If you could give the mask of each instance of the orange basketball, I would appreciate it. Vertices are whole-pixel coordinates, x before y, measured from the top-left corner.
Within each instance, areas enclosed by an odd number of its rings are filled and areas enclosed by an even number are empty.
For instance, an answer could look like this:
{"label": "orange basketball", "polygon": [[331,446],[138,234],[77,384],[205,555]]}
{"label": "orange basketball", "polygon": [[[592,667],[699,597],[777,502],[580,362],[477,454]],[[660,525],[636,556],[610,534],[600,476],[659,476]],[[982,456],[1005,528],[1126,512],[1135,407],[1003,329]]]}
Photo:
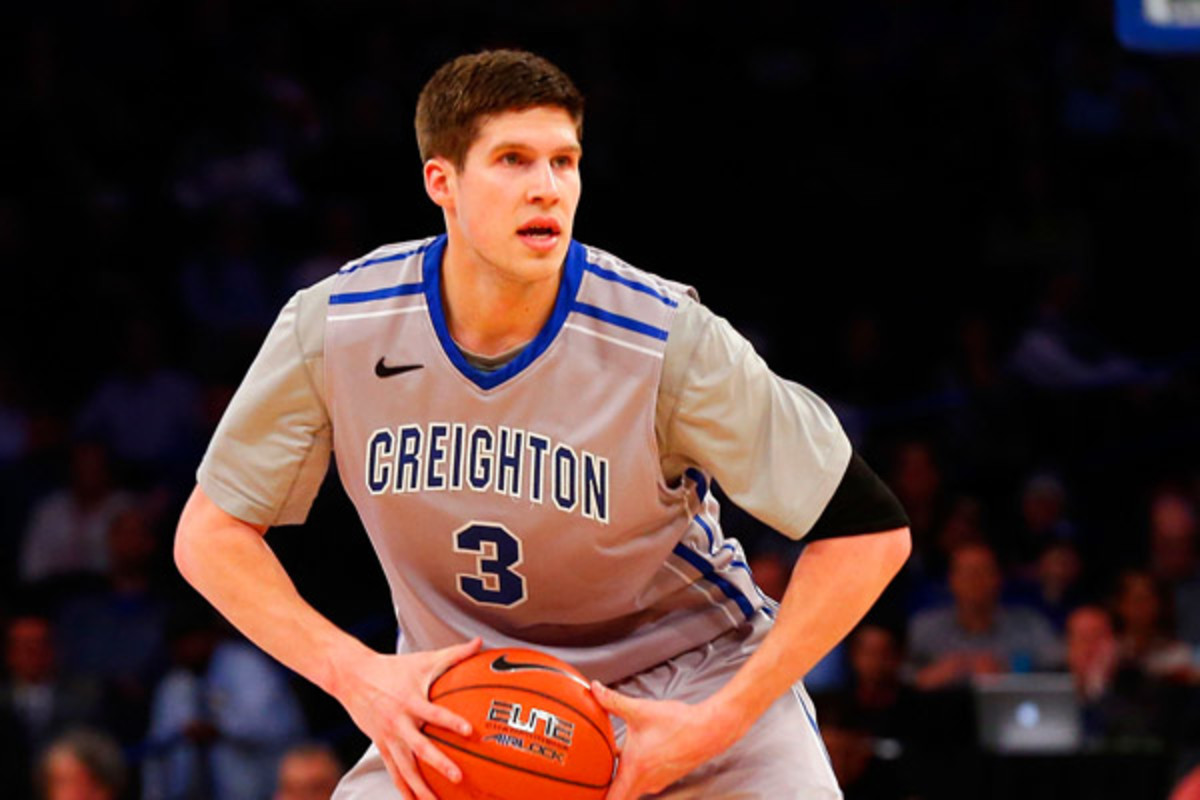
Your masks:
{"label": "orange basketball", "polygon": [[546,654],[527,649],[507,648],[480,652],[449,669],[430,688],[430,700],[463,716],[474,728],[469,738],[436,726],[424,725],[423,732],[459,766],[464,778],[458,785],[447,781],[439,772],[418,760],[423,777],[440,800],[527,800],[531,798],[556,798],[560,800],[602,800],[614,774],[615,744],[609,717],[592,696],[587,679],[565,662]]}

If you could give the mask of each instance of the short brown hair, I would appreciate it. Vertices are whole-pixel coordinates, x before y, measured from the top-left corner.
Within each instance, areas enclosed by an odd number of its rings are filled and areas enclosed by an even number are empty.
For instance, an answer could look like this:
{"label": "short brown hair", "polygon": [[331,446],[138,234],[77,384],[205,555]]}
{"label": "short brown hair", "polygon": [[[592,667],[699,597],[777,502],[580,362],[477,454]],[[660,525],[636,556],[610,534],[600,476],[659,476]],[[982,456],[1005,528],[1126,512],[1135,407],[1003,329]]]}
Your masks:
{"label": "short brown hair", "polygon": [[418,99],[415,122],[419,150],[423,162],[435,156],[447,158],[458,168],[462,168],[468,149],[478,134],[482,119],[489,115],[543,106],[563,108],[575,122],[577,136],[582,137],[583,97],[568,76],[549,61],[530,52],[514,50],[492,50],[458,57],[439,68],[425,85]]}

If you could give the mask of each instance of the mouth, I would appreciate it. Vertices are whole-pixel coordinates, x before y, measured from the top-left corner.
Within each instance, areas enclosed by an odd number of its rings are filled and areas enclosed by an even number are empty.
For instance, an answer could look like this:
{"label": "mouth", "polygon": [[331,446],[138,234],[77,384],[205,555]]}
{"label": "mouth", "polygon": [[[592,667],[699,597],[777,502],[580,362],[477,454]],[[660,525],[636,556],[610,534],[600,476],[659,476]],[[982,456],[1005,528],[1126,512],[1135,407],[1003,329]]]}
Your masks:
{"label": "mouth", "polygon": [[545,218],[533,220],[517,230],[518,237],[528,246],[537,251],[545,251],[552,250],[557,244],[562,233],[561,228],[556,220]]}

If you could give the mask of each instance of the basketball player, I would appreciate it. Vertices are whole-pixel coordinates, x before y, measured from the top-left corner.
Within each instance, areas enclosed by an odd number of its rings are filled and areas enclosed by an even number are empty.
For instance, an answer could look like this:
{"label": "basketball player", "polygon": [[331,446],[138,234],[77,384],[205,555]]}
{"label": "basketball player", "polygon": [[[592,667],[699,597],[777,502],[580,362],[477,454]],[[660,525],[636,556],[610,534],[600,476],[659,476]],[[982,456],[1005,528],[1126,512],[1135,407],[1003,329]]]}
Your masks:
{"label": "basketball player", "polygon": [[[175,558],[183,574],[255,643],[336,697],[374,744],[341,783],[335,798],[431,798],[416,759],[458,782],[460,768],[419,731],[423,723],[468,732],[465,720],[426,701],[435,676],[483,646],[532,646],[559,656],[593,678],[598,701],[617,717],[624,753],[609,796],[840,798],[800,679],[866,612],[910,552],[906,518],[891,494],[855,454],[828,407],[808,390],[774,376],[740,335],[701,305],[688,287],[651,275],[570,237],[580,190],[582,97],[558,68],[526,52],[496,51],[459,58],[438,70],[419,97],[416,120],[426,193],[444,212],[446,234],[380,248],[292,298],[283,310],[214,435],[178,529]],[[332,452],[388,578],[402,638],[399,654],[374,653],[304,603],[262,537],[269,526],[303,521]],[[715,478],[737,502],[788,536],[810,540],[779,607],[757,592],[737,541],[723,537],[710,484]]]}

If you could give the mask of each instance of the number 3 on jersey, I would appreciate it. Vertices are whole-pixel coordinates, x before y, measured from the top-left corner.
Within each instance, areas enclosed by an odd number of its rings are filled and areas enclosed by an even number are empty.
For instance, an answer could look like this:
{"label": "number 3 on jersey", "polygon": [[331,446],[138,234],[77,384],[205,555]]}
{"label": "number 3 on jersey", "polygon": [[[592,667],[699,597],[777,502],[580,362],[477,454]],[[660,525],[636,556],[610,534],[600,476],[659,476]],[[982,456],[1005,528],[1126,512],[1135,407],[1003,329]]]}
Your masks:
{"label": "number 3 on jersey", "polygon": [[522,564],[522,543],[518,538],[500,524],[473,522],[454,533],[454,552],[476,555],[476,569],[473,574],[458,573],[456,577],[458,590],[478,604],[511,608],[527,600],[525,578],[513,568]]}

